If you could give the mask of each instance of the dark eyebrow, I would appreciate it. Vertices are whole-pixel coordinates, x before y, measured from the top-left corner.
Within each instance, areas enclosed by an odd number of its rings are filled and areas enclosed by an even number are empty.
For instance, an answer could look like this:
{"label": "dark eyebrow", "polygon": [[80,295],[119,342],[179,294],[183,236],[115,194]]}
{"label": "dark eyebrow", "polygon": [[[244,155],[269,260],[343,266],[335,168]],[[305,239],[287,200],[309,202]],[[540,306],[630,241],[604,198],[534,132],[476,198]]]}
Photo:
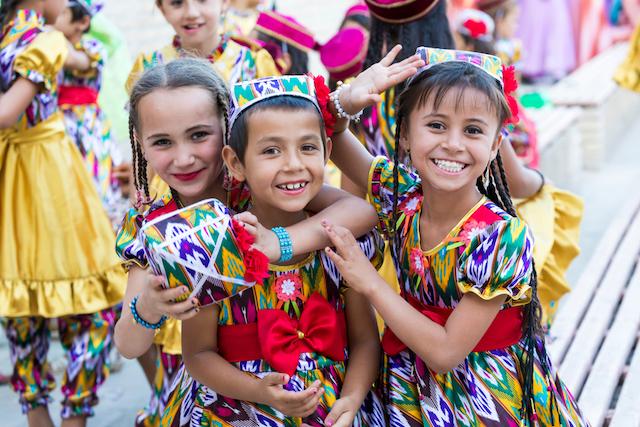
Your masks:
{"label": "dark eyebrow", "polygon": [[487,124],[484,120],[477,118],[472,118],[467,121],[472,122],[476,122],[481,124],[485,126],[488,126],[488,122]]}

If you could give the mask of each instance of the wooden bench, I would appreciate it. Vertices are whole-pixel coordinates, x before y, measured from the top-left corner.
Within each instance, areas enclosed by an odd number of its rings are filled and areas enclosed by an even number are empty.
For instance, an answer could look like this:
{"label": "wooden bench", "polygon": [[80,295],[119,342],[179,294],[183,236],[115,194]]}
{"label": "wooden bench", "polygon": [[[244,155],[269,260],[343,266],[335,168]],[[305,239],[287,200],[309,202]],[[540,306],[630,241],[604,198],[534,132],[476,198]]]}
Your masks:
{"label": "wooden bench", "polygon": [[626,204],[613,219],[603,237],[599,246],[570,294],[562,304],[551,329],[548,348],[550,356],[565,383],[577,399],[581,409],[593,426],[611,425],[622,426],[640,426],[640,348],[637,343],[640,326],[640,242],[640,192],[632,191]]}
{"label": "wooden bench", "polygon": [[580,107],[584,110],[578,122],[578,126],[581,136],[583,163],[586,169],[595,170],[599,169],[612,145],[620,135],[637,117],[637,112],[640,107],[640,97],[619,87],[613,80],[613,76],[617,67],[623,62],[628,50],[628,42],[618,44],[601,53],[582,66],[552,87],[549,92],[549,96],[555,106],[574,107]]}
{"label": "wooden bench", "polygon": [[535,124],[538,136],[538,150],[540,154],[540,163],[539,168],[550,181],[560,188],[573,189],[577,187],[582,169],[582,159],[580,149],[580,134],[576,126],[581,114],[581,109],[577,107],[559,107],[552,106],[526,111]]}

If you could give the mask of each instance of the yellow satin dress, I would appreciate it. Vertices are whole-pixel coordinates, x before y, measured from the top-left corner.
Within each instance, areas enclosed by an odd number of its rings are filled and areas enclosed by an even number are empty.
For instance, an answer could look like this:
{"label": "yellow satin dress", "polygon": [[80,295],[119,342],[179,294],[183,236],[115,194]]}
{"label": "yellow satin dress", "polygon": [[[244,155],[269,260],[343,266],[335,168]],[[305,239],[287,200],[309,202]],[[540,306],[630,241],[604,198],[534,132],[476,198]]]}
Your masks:
{"label": "yellow satin dress", "polygon": [[579,235],[584,206],[581,199],[569,192],[556,188],[552,185],[546,183],[537,194],[527,199],[516,201],[516,209],[519,217],[527,223],[534,237],[533,256],[538,274],[538,297],[543,309],[542,325],[550,327],[557,311],[558,303],[562,296],[571,290],[566,278],[566,273],[571,263],[579,253]]}
{"label": "yellow satin dress", "polygon": [[614,75],[614,79],[620,86],[633,91],[640,92],[640,23],[635,29],[630,41],[628,54],[624,62],[619,67]]}
{"label": "yellow satin dress", "polygon": [[[18,76],[39,84],[40,89],[28,109],[11,128],[0,129],[0,316],[12,317],[39,316],[51,318],[77,314],[94,313],[117,304],[122,300],[126,284],[126,274],[114,252],[115,236],[78,149],[66,134],[62,115],[57,109],[57,76],[67,56],[67,41],[61,33],[44,31],[37,16],[20,10],[12,28],[0,43],[0,50],[16,51],[11,77],[3,76],[10,83]],[[38,32],[34,39],[26,43],[21,35],[28,31]]]}

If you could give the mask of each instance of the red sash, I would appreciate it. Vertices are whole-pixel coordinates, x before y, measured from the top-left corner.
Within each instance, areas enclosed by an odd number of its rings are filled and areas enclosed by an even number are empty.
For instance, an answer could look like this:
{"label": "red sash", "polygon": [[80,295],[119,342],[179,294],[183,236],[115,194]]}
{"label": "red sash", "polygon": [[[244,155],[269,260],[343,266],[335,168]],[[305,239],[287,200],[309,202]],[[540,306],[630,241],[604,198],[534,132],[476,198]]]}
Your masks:
{"label": "red sash", "polygon": [[88,87],[80,86],[60,86],[59,89],[58,105],[79,105],[96,104],[98,99],[98,91]]}
{"label": "red sash", "polygon": [[233,362],[260,359],[264,359],[277,371],[293,375],[297,367],[300,354],[307,352],[316,352],[337,361],[344,361],[344,353],[347,342],[344,312],[335,310],[319,293],[313,293],[306,302],[299,320],[292,318],[283,310],[275,309],[259,310],[257,323],[223,326],[218,327],[218,343],[219,353],[226,361]]}
{"label": "red sash", "polygon": [[[483,336],[473,349],[474,352],[482,352],[506,348],[519,342],[522,336],[522,321],[523,313],[521,307],[513,307],[500,311]],[[408,302],[425,316],[443,327],[454,309],[424,305],[414,298],[405,296]],[[382,346],[386,354],[391,355],[395,355],[407,349],[407,346],[395,335],[391,329],[387,327],[382,340]]]}

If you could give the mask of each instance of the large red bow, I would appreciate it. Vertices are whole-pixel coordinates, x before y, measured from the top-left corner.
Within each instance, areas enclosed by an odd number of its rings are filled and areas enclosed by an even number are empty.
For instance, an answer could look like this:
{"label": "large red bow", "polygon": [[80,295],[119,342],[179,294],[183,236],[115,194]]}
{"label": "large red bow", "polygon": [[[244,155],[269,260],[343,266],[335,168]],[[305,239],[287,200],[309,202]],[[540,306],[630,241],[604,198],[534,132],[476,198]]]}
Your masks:
{"label": "large red bow", "polygon": [[484,22],[480,20],[468,19],[463,23],[463,27],[465,27],[469,32],[470,38],[477,39],[482,36],[486,36],[488,31],[487,26]]}
{"label": "large red bow", "polygon": [[343,312],[337,310],[318,293],[313,293],[306,302],[299,320],[291,318],[284,310],[272,309],[258,311],[258,333],[264,358],[275,370],[291,375],[295,373],[300,355],[306,352],[316,352],[337,361],[344,361],[344,352],[346,345],[345,321]]}

